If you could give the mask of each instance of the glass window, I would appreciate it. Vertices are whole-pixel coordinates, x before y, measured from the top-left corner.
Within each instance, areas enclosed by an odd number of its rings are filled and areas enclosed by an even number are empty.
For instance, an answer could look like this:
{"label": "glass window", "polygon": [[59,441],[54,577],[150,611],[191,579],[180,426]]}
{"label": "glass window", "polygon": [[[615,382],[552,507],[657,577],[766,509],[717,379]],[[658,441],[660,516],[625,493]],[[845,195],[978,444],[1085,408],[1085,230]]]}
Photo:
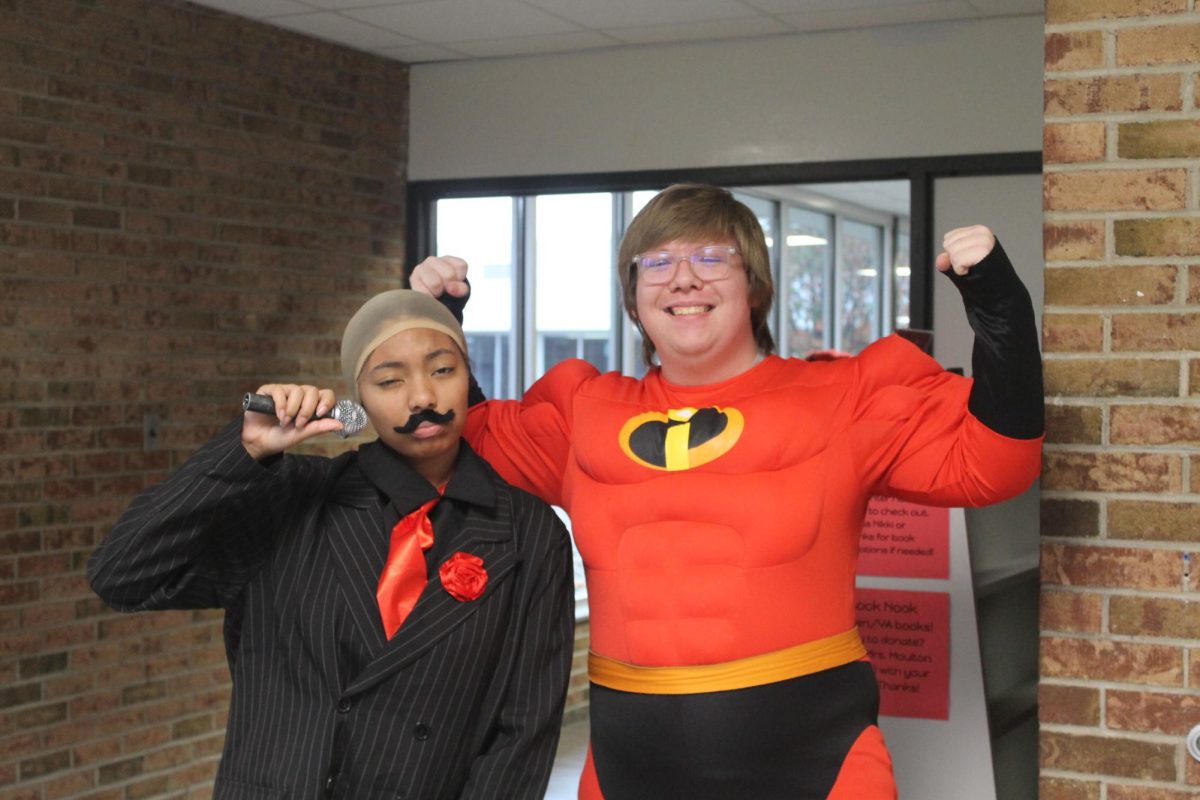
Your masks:
{"label": "glass window", "polygon": [[837,301],[840,313],[839,348],[850,353],[858,353],[879,336],[884,245],[882,227],[845,218],[842,223],[841,256],[839,260]]}
{"label": "glass window", "polygon": [[893,258],[894,328],[907,328],[911,326],[911,267],[910,254],[911,246],[910,233],[907,225],[897,225],[895,253]]}
{"label": "glass window", "polygon": [[467,261],[472,291],[471,300],[463,324],[474,375],[485,395],[494,398],[514,398],[514,360],[516,341],[514,334],[514,202],[512,197],[478,198],[444,199],[437,201],[436,253],[459,256]]}
{"label": "glass window", "polygon": [[[753,212],[763,231],[765,240],[768,250],[768,258],[772,276],[778,275],[779,246],[776,228],[777,224],[777,203],[771,200],[739,192],[734,192],[735,198],[746,205]],[[769,326],[778,341],[777,314],[773,313],[768,317]],[[777,340],[777,346],[781,346]]]}
{"label": "glass window", "polygon": [[832,272],[833,256],[833,218],[829,215],[793,206],[786,206],[785,237],[782,260],[782,277],[779,294],[786,328],[782,346],[784,354],[803,358],[811,352],[829,347],[826,327],[828,279]]}
{"label": "glass window", "polygon": [[630,221],[652,198],[662,190],[640,190],[631,192],[629,196],[629,201],[628,205],[629,209],[628,216]]}
{"label": "glass window", "polygon": [[537,340],[537,354],[531,382],[555,364],[567,358],[584,358],[604,372],[614,368],[612,348],[614,311],[613,242],[613,197],[610,193],[539,195],[534,201],[533,259],[534,315]]}
{"label": "glass window", "polygon": [[755,215],[763,231],[768,249],[773,253],[776,247],[775,232],[776,203],[770,200],[739,192],[734,192],[735,198],[747,206]]}
{"label": "glass window", "polygon": [[[623,339],[621,362],[621,371],[636,378],[643,378],[648,370],[642,356],[642,338],[640,332],[624,312],[623,299],[618,297],[618,312],[622,327]],[[627,229],[631,221],[661,189],[639,190],[626,194],[624,228]]]}

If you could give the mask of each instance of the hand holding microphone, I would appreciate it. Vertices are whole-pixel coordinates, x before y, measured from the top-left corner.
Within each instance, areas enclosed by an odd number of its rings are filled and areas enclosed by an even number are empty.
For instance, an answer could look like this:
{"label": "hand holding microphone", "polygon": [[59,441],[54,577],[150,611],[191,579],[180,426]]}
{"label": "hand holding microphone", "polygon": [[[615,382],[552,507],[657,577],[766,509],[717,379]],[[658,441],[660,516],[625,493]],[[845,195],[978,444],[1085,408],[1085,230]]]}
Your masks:
{"label": "hand holding microphone", "polygon": [[365,428],[368,422],[367,415],[360,405],[348,400],[336,402],[333,391],[312,386],[269,384],[243,397],[243,411],[242,443],[250,455],[257,460],[279,453],[309,438],[328,432],[336,433],[343,438],[356,434]]}
{"label": "hand holding microphone", "polygon": [[[366,427],[368,419],[362,406],[350,400],[340,400],[335,403],[332,411],[325,413],[318,411],[313,419],[333,419],[342,423],[343,429],[334,431],[343,439],[358,433]],[[242,410],[273,415],[277,414],[274,400],[269,394],[247,393],[243,396]]]}

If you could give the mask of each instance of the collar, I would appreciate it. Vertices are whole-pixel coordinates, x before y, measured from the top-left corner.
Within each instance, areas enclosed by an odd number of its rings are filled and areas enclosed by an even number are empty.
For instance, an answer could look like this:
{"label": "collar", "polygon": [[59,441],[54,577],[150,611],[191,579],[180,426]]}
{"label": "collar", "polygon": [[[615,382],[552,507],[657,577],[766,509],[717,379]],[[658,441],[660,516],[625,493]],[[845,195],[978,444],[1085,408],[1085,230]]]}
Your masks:
{"label": "collar", "polygon": [[[388,497],[402,517],[438,495],[437,489],[418,473],[398,454],[377,440],[360,447],[358,451],[358,462],[361,470],[368,480]],[[490,469],[465,441],[460,441],[453,474],[442,496],[455,501],[490,508],[496,506],[496,497]]]}

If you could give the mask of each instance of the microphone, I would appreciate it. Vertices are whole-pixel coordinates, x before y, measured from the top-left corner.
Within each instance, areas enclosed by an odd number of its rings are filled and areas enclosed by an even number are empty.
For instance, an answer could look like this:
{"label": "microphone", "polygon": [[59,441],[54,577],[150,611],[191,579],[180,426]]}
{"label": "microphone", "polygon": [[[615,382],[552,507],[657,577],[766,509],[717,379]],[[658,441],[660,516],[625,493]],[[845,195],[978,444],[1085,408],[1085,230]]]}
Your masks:
{"label": "microphone", "polygon": [[[332,411],[316,418],[332,418],[342,423],[344,429],[333,432],[344,439],[356,434],[365,429],[369,421],[364,408],[360,405],[350,400],[340,400],[335,405]],[[272,396],[253,393],[245,393],[242,403],[242,410],[274,415],[276,411]]]}

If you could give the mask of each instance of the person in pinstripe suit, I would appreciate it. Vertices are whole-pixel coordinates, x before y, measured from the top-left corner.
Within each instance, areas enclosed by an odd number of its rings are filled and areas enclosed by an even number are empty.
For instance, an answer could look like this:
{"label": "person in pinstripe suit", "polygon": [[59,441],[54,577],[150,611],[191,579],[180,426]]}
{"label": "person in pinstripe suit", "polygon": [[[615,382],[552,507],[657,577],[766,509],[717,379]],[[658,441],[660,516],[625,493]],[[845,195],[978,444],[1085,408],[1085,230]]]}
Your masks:
{"label": "person in pinstripe suit", "polygon": [[[259,388],[275,400],[276,416],[249,413],[219,433],[170,477],[137,497],[89,561],[88,578],[98,595],[118,611],[224,608],[224,635],[233,688],[226,740],[213,794],[221,800],[291,800],[312,798],[450,800],[544,797],[557,742],[573,647],[573,578],[569,536],[549,505],[504,482],[460,437],[466,415],[469,370],[462,330],[449,312],[426,295],[400,290],[373,297],[352,319],[343,341],[343,366],[380,439],[332,459],[285,452],[308,438],[340,428],[341,422],[321,416],[334,406],[333,392],[311,386],[269,385]],[[386,635],[375,593],[395,523],[439,494],[430,514],[434,542],[425,554],[429,581],[392,639]],[[487,583],[455,594],[443,566],[466,553],[481,560]]]}

